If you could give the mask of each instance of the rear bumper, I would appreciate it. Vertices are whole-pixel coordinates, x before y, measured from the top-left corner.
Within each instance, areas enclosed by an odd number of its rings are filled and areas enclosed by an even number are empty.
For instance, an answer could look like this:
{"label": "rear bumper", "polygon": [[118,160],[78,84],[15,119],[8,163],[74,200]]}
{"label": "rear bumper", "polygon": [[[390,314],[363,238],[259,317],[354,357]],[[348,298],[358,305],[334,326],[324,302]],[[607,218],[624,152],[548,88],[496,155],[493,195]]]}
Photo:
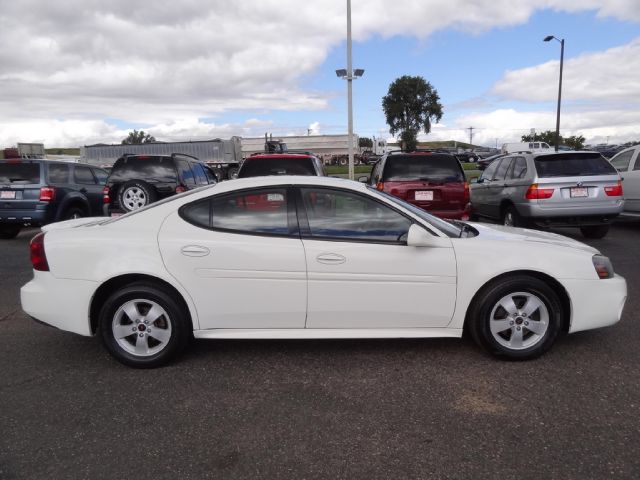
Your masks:
{"label": "rear bumper", "polygon": [[532,202],[515,205],[520,215],[542,225],[555,226],[581,226],[610,224],[623,210],[623,204],[616,205],[614,204],[601,206],[577,207],[573,206],[557,207],[543,207],[538,204]]}
{"label": "rear bumper", "polygon": [[437,217],[445,219],[469,220],[471,211],[471,204],[467,204],[466,208],[462,209],[445,210],[443,209],[432,209],[427,205],[422,204],[411,201],[408,202],[420,208]]}
{"label": "rear bumper", "polygon": [[0,224],[16,224],[23,225],[40,226],[50,222],[51,220],[46,209],[29,210],[9,209],[4,210],[0,210]]}
{"label": "rear bumper", "polygon": [[620,320],[627,295],[627,286],[624,277],[617,275],[610,279],[576,280],[563,280],[562,283],[568,292],[571,302],[571,318],[570,333],[613,325]]}
{"label": "rear bumper", "polygon": [[49,272],[34,271],[34,278],[22,287],[20,291],[22,309],[30,316],[38,321],[60,329],[88,336],[92,335],[89,316],[90,302],[93,295],[98,286],[96,282],[77,280],[60,279],[56,278]]}

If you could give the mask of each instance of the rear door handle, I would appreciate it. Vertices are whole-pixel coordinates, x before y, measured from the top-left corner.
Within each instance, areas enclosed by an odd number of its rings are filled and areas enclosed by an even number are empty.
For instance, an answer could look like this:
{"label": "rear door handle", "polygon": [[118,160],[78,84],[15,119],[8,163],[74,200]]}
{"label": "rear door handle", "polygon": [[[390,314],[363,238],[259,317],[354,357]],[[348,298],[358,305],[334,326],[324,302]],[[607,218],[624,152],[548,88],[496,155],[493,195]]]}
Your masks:
{"label": "rear door handle", "polygon": [[188,245],[181,248],[181,253],[186,256],[196,257],[200,257],[208,255],[210,253],[210,249],[206,247],[195,245]]}
{"label": "rear door handle", "polygon": [[342,264],[346,262],[346,257],[339,254],[331,253],[325,253],[317,255],[316,260],[320,263],[334,265]]}

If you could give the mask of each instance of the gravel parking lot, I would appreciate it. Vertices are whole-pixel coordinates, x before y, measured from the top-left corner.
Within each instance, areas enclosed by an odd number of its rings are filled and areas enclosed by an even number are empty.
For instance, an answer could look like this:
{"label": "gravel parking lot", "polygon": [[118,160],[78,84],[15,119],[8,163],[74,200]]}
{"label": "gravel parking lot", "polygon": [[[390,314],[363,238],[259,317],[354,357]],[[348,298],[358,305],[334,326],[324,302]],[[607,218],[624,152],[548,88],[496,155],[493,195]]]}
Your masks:
{"label": "gravel parking lot", "polygon": [[[640,287],[640,223],[618,223],[604,240],[588,241],[611,258],[617,271],[627,278],[630,293],[622,321],[612,328],[565,336],[543,358],[525,363],[496,361],[467,340],[233,341],[197,341],[177,363],[152,371],[129,370],[112,359],[96,340],[62,332],[32,322],[19,309],[19,287],[32,277],[27,243],[36,230],[24,230],[17,239],[0,243],[0,479],[87,478],[181,478],[413,478],[588,479],[640,477],[640,366],[638,317]],[[577,231],[563,230],[579,238]]]}

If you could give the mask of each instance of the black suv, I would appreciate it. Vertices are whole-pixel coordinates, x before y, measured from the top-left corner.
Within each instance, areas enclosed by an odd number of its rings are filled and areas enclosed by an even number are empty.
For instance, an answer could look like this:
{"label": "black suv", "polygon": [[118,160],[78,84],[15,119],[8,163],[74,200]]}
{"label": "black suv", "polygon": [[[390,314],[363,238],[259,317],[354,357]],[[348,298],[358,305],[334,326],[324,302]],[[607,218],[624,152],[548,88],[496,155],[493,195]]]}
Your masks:
{"label": "black suv", "polygon": [[87,216],[102,216],[102,191],[108,175],[106,171],[96,167],[86,165],[40,159],[26,160],[20,159],[0,160],[0,239],[7,239],[16,237],[23,226],[39,226],[58,221]]}
{"label": "black suv", "polygon": [[167,197],[198,187],[216,183],[216,176],[208,166],[196,158],[183,154],[173,154],[171,155],[125,155],[118,159],[114,164],[104,189],[105,214],[110,215],[129,212],[145,206],[158,200]]}

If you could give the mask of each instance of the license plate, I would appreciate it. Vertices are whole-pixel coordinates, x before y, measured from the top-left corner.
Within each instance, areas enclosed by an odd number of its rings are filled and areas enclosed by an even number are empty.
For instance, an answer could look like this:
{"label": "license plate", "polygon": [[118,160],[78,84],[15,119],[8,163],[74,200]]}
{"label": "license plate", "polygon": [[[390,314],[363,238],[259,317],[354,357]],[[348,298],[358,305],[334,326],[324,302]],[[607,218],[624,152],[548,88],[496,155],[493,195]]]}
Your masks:
{"label": "license plate", "polygon": [[588,197],[588,189],[585,187],[575,187],[570,189],[570,196],[573,198]]}
{"label": "license plate", "polygon": [[0,199],[15,199],[16,197],[16,192],[14,191],[0,191]]}
{"label": "license plate", "polygon": [[284,201],[284,195],[282,194],[277,193],[267,194],[267,200],[272,202],[283,201]]}
{"label": "license plate", "polygon": [[416,191],[415,194],[415,200],[418,201],[432,201],[433,199],[433,191]]}

